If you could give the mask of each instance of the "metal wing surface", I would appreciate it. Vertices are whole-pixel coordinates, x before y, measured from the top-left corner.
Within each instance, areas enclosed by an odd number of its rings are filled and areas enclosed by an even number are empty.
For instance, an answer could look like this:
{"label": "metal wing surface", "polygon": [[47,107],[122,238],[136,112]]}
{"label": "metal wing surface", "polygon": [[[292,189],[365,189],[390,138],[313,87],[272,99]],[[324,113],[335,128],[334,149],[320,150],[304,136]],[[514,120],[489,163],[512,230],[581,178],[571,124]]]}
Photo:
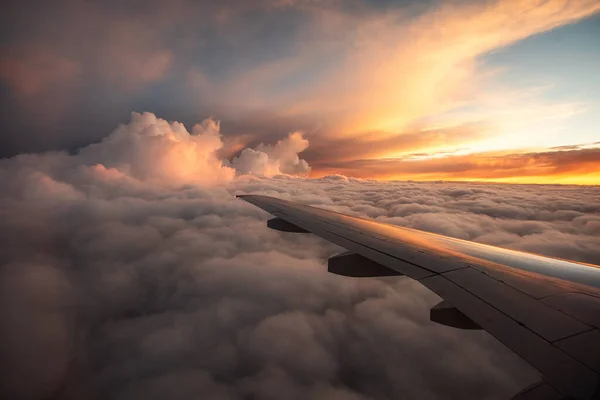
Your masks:
{"label": "metal wing surface", "polygon": [[267,224],[274,229],[295,232],[310,232],[347,249],[347,253],[332,257],[329,262],[329,270],[337,274],[360,277],[373,276],[404,275],[418,281],[441,297],[443,301],[432,309],[430,317],[434,322],[465,329],[484,329],[542,373],[544,383],[518,395],[520,399],[547,398],[562,398],[591,399],[600,398],[600,267],[490,246],[355,217],[266,196],[244,195],[239,197],[278,217]]}

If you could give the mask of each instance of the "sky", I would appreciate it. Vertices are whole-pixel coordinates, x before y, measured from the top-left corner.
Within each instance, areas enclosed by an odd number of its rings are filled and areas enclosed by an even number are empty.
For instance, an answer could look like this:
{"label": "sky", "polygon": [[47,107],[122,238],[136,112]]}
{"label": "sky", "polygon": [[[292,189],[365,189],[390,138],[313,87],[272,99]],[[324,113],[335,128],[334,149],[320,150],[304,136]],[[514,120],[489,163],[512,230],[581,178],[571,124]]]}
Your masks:
{"label": "sky", "polygon": [[219,151],[223,159],[232,160],[245,148],[255,148],[260,144],[271,145],[297,131],[311,144],[303,152],[313,178],[333,174],[384,180],[470,180],[527,183],[600,184],[600,94],[600,79],[596,73],[600,60],[600,4],[593,0],[372,1],[358,0],[158,1],[94,1],[60,0],[51,4],[35,1],[8,2],[1,15],[0,98],[3,114],[0,124],[0,157],[51,150],[73,151],[107,137],[120,124],[127,124],[132,112],[149,112],[167,121],[180,121],[190,126],[209,117],[220,122],[224,145]]}
{"label": "sky", "polygon": [[539,373],[485,332],[463,331],[430,322],[428,311],[442,299],[406,277],[357,280],[326,273],[326,259],[345,250],[314,236],[267,230],[267,213],[237,198],[238,193],[268,195],[357,216],[472,241],[600,265],[600,175],[599,118],[600,4],[596,1],[421,1],[308,0],[22,1],[4,4],[0,18],[0,346],[0,398],[111,399],[262,399],[505,399],[540,379]]}

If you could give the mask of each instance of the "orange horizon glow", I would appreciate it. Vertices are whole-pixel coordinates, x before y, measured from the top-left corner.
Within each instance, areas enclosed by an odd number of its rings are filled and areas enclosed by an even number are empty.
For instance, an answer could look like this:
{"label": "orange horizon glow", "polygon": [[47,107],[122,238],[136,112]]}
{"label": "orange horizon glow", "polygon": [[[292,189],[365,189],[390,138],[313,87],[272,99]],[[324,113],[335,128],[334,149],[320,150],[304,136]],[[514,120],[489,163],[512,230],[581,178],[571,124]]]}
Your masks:
{"label": "orange horizon glow", "polygon": [[[467,175],[463,177],[451,176],[443,174],[428,175],[420,174],[384,175],[365,177],[346,175],[345,176],[352,178],[365,179],[371,179],[379,181],[400,181],[433,182],[439,181],[450,182],[483,183],[526,184],[531,184],[550,185],[554,184],[563,185],[594,186],[600,186],[600,172],[583,175],[548,175],[517,177],[491,178],[478,177],[475,175]],[[330,175],[345,175],[342,171],[331,170],[329,171],[317,171],[310,174],[310,178],[321,178]]]}
{"label": "orange horizon glow", "polygon": [[[95,129],[104,112],[149,111],[169,120],[213,117],[223,121],[223,146],[216,151],[219,159],[233,159],[247,147],[271,146],[291,132],[304,132],[311,146],[301,155],[316,177],[334,173],[361,178],[536,183],[600,184],[600,152],[580,144],[596,142],[600,116],[595,71],[600,55],[593,43],[594,26],[572,33],[571,27],[598,22],[600,3],[596,0],[490,0],[481,2],[439,1],[414,8],[402,2],[381,8],[365,4],[356,9],[339,2],[287,1],[271,0],[264,2],[227,2],[209,9],[189,1],[175,7],[159,2],[148,7],[148,16],[138,19],[124,15],[118,19],[99,2],[68,4],[64,25],[15,39],[0,58],[0,81],[11,93],[20,122],[13,126],[10,157],[22,152],[64,148],[93,143],[103,137]],[[164,168],[179,177],[193,176],[194,151],[180,151],[186,167]],[[187,16],[208,15],[201,31],[179,30]],[[23,132],[43,143],[34,147],[21,138]],[[88,128],[84,123],[92,109],[99,116]],[[568,44],[562,47],[554,34],[559,32]],[[566,50],[574,36],[577,40],[571,52]],[[278,38],[264,47],[265,37]],[[93,23],[83,25],[74,22],[87,20]],[[579,35],[588,32],[592,40]],[[570,151],[555,151],[562,146]]]}
{"label": "orange horizon glow", "polygon": [[[585,111],[586,105],[564,100],[557,101],[544,98],[544,92],[553,85],[533,87],[508,87],[489,84],[501,71],[481,66],[477,57],[526,38],[578,20],[600,11],[600,3],[587,1],[567,2],[560,0],[541,2],[526,0],[497,1],[460,7],[443,5],[405,25],[397,25],[394,14],[362,22],[356,36],[356,52],[349,55],[339,77],[335,76],[305,97],[303,92],[288,109],[300,115],[315,113],[332,119],[327,137],[310,142],[317,147],[316,153],[330,157],[312,162],[312,177],[336,174],[377,180],[472,181],[486,182],[600,185],[600,156],[586,154],[587,159],[578,160],[578,153],[560,154],[551,147],[568,142],[569,135],[562,131],[571,117]],[[334,24],[345,17],[328,14],[323,17]],[[398,37],[410,36],[410,41],[398,41]]]}
{"label": "orange horizon glow", "polygon": [[563,150],[550,149],[546,151],[533,152],[529,151],[515,152],[493,152],[435,157],[414,160],[409,158],[403,159],[380,158],[346,162],[339,168],[315,165],[310,177],[316,178],[334,174],[338,174],[356,178],[373,179],[385,181],[398,180],[433,181],[465,181],[499,183],[543,184],[590,185],[600,185],[600,147],[596,146],[589,147],[581,146],[575,149]]}

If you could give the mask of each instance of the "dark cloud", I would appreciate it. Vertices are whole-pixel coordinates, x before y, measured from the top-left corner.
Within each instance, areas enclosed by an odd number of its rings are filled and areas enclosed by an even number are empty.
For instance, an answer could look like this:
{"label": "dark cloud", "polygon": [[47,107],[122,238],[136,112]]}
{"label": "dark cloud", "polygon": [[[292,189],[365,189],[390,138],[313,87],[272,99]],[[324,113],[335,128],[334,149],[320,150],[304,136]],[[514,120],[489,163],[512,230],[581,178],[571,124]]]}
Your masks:
{"label": "dark cloud", "polygon": [[[191,69],[198,69],[209,75],[212,83],[218,85],[258,61],[267,62],[274,57],[284,57],[278,50],[293,49],[288,44],[295,35],[292,25],[298,25],[302,15],[276,6],[277,1],[267,0],[258,2],[230,1],[219,2],[178,0],[172,2],[152,1],[146,2],[130,1],[84,2],[69,0],[60,0],[50,5],[37,1],[9,2],[3,10],[0,68],[0,100],[6,113],[0,126],[0,156],[5,157],[28,151],[73,149],[100,140],[109,129],[126,118],[122,110],[152,109],[176,119],[190,123],[213,114],[217,102],[212,88],[201,91],[189,83],[187,77]],[[235,120],[235,116],[223,110],[220,118]],[[298,128],[288,126],[285,132]],[[196,98],[199,92],[203,100]]]}
{"label": "dark cloud", "polygon": [[[335,176],[318,179],[218,175],[220,167],[208,158],[198,171],[221,179],[199,179],[193,174],[182,178],[177,169],[140,172],[130,166],[145,167],[144,153],[159,161],[172,150],[166,145],[158,146],[164,153],[148,151],[150,144],[181,132],[182,127],[142,114],[98,144],[71,155],[64,153],[30,154],[0,161],[0,249],[1,337],[2,397],[18,399],[51,397],[127,399],[169,398],[348,399],[504,399],[538,378],[535,372],[486,333],[460,331],[428,322],[428,311],[439,299],[418,284],[403,278],[362,280],[345,279],[325,272],[324,259],[343,250],[311,235],[284,234],[266,229],[264,212],[232,196],[241,193],[263,193],[352,214],[482,242],[596,263],[600,260],[600,196],[597,187],[581,187],[392,182],[386,183]],[[210,121],[193,129],[200,139],[180,135],[178,154],[215,148]]]}
{"label": "dark cloud", "polygon": [[[273,139],[275,135],[313,127],[314,117],[298,123],[299,117],[290,117],[270,105],[249,110],[244,107],[260,102],[257,93],[248,93],[247,82],[235,82],[239,77],[257,70],[282,67],[292,78],[307,79],[298,76],[314,67],[315,60],[324,61],[320,53],[303,64],[286,71],[286,62],[299,54],[313,15],[321,10],[338,9],[338,1],[302,1],[262,0],[249,2],[240,0],[212,1],[119,1],[85,2],[74,0],[57,0],[51,6],[41,1],[8,1],[1,16],[0,101],[5,112],[0,125],[0,157],[10,157],[22,152],[73,149],[101,140],[111,128],[126,119],[125,110],[152,110],[171,119],[190,123],[213,115],[232,127],[226,133],[237,137],[251,132],[256,143]],[[281,82],[283,73],[276,71],[260,83],[260,93],[267,96],[291,90]],[[345,13],[358,6],[363,13],[378,9],[361,0],[343,7]],[[275,119],[281,128],[273,128]]]}
{"label": "dark cloud", "polygon": [[593,143],[582,144],[568,145],[551,147],[550,149],[554,150],[565,151],[578,150],[587,148],[592,147],[596,147],[600,146],[600,142],[595,142]]}

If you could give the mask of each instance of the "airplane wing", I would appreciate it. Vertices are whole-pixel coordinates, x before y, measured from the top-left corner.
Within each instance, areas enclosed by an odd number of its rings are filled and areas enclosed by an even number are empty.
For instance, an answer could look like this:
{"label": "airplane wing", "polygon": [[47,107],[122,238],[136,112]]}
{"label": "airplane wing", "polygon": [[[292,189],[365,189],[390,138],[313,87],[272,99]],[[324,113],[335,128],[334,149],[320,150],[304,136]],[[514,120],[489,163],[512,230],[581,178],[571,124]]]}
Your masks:
{"label": "airplane wing", "polygon": [[444,300],[430,310],[431,321],[463,329],[484,329],[538,370],[543,375],[543,381],[517,395],[517,399],[600,399],[600,267],[485,245],[355,217],[266,196],[241,195],[237,196],[259,207],[277,217],[268,221],[267,226],[280,231],[313,233],[348,250],[329,259],[328,268],[330,272],[346,276],[365,277],[403,275],[418,281]]}

